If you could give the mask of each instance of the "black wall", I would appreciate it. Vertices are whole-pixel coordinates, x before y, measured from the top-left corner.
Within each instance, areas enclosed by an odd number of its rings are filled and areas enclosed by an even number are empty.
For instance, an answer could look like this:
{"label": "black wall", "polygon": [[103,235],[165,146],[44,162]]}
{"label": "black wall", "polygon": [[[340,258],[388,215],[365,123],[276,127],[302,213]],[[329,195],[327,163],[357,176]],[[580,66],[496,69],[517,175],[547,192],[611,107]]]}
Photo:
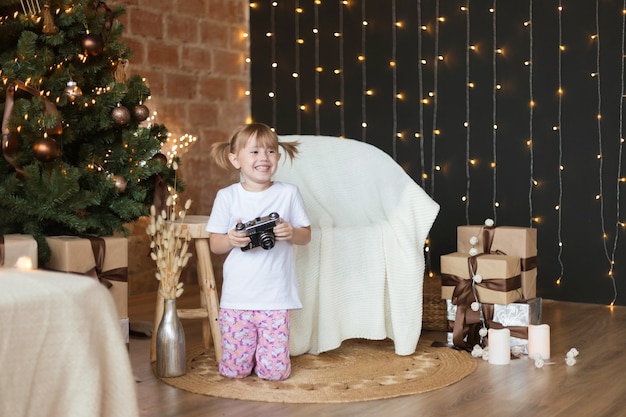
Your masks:
{"label": "black wall", "polygon": [[[617,224],[626,216],[626,207],[618,218],[622,185],[621,127],[623,83],[623,19],[622,2],[582,0],[563,2],[563,12],[558,12],[559,1],[497,1],[494,24],[493,1],[400,1],[324,1],[317,5],[312,1],[258,1],[250,10],[251,41],[252,119],[273,125],[279,134],[316,134],[347,137],[371,143],[391,155],[442,207],[431,233],[430,267],[437,272],[440,255],[456,250],[456,225],[482,223],[486,217],[495,219],[497,224],[538,228],[538,293],[545,298],[606,304],[626,304],[626,296],[621,294],[626,272],[625,239],[622,227],[616,235]],[[465,52],[469,43],[479,49],[470,53],[468,67]],[[475,86],[466,95],[466,76]],[[608,275],[610,260],[614,260],[613,279]],[[503,54],[494,54],[494,33],[496,46]],[[501,85],[493,99],[494,84]],[[468,165],[467,154],[477,165]],[[531,94],[536,105],[530,111]],[[436,92],[436,101],[427,93]],[[469,4],[469,12],[460,9]],[[363,94],[371,88],[373,95]],[[599,33],[599,41],[591,36]]]}

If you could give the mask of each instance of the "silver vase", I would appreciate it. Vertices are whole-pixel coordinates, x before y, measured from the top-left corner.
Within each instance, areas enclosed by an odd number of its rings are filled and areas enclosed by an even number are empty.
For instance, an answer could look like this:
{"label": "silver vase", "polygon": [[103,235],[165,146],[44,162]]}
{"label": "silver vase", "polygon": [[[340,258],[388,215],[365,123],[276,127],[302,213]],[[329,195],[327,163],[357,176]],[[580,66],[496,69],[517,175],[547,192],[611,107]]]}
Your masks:
{"label": "silver vase", "polygon": [[164,299],[164,307],[163,316],[157,330],[156,339],[156,372],[158,377],[176,377],[184,375],[186,371],[186,346],[184,330],[177,313],[176,303],[176,299]]}

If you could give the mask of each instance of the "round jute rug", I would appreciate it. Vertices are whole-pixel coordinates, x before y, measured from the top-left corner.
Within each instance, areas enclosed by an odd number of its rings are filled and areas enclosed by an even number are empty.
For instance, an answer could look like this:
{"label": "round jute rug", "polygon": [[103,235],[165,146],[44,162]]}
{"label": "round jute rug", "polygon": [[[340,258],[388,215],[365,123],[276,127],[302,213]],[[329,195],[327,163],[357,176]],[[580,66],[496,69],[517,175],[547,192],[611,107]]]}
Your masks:
{"label": "round jute rug", "polygon": [[477,368],[477,362],[468,352],[445,348],[431,347],[431,341],[420,340],[415,353],[406,357],[394,354],[393,342],[389,340],[378,341],[355,339],[342,342],[341,348],[318,355],[303,354],[292,358],[292,374],[286,381],[275,382],[262,380],[253,375],[243,379],[226,379],[219,374],[212,350],[207,351],[199,345],[187,350],[187,371],[184,376],[173,378],[161,378],[166,384],[194,393],[233,399],[286,403],[341,403],[383,399],[428,392],[453,384],[470,374]]}

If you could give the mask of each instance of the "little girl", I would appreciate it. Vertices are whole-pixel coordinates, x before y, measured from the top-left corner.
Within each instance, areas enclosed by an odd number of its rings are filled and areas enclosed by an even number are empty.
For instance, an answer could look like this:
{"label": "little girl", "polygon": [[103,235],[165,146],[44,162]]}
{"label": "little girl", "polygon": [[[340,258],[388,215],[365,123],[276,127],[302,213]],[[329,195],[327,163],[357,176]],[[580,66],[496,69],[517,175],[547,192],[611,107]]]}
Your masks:
{"label": "little girl", "polygon": [[[222,357],[218,368],[223,377],[242,378],[251,374],[253,370],[260,378],[270,380],[284,380],[290,375],[291,369],[289,350],[289,310],[302,308],[297,289],[293,244],[302,245],[309,243],[311,236],[310,224],[300,192],[295,185],[272,181],[281,155],[278,151],[279,145],[285,150],[292,161],[297,153],[298,142],[279,142],[277,135],[266,124],[255,123],[244,125],[235,131],[229,142],[215,143],[211,149],[211,155],[221,167],[226,169],[231,166],[240,171],[241,181],[218,191],[206,229],[210,234],[210,250],[216,254],[228,254],[223,266],[223,280],[219,319],[222,336]],[[251,238],[245,230],[237,231],[237,223],[264,223],[273,212],[281,216],[273,227],[274,245],[257,245],[251,249]]]}

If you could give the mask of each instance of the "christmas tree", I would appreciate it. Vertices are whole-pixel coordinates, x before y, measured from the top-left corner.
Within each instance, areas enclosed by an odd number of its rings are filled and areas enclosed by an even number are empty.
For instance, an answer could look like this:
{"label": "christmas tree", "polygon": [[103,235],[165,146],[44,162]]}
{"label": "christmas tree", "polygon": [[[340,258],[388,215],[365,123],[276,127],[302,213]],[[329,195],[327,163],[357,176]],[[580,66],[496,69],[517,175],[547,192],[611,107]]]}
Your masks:
{"label": "christmas tree", "polygon": [[125,65],[133,53],[121,39],[123,25],[116,19],[124,13],[123,7],[110,8],[102,0],[44,0],[0,0],[0,112],[3,116],[2,129],[2,149],[4,158],[0,158],[0,234],[23,233],[33,235],[38,242],[40,262],[45,262],[50,255],[44,236],[94,234],[103,236],[125,231],[124,225],[148,214],[150,205],[167,194],[167,185],[174,186],[175,171],[160,150],[169,137],[165,126],[149,122],[150,111],[144,103],[150,96],[150,90],[140,75],[126,75]]}

